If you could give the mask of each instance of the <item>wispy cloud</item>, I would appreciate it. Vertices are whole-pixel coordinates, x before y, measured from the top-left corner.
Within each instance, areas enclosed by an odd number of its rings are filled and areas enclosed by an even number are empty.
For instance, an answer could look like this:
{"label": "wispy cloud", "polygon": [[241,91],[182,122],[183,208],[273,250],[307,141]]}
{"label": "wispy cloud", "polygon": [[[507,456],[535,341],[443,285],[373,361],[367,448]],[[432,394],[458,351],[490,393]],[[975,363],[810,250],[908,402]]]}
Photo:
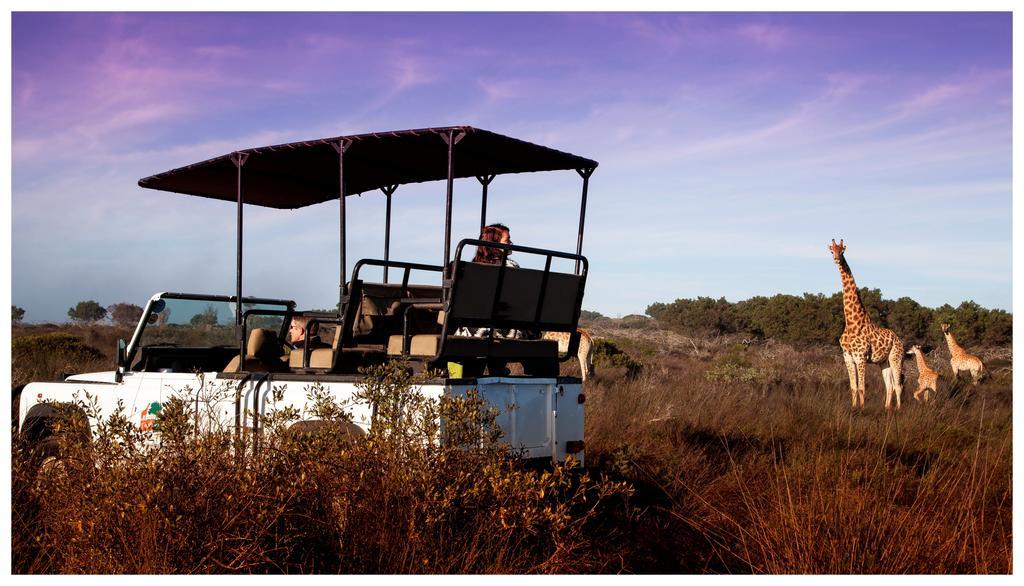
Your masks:
{"label": "wispy cloud", "polygon": [[430,69],[425,59],[412,55],[399,55],[392,61],[391,74],[394,92],[404,92],[417,86],[430,83],[436,80],[436,75]]}
{"label": "wispy cloud", "polygon": [[247,54],[246,49],[238,45],[208,45],[195,48],[194,53],[200,57],[220,59],[241,57]]}
{"label": "wispy cloud", "polygon": [[750,41],[759,46],[770,49],[779,49],[793,44],[795,35],[793,30],[788,27],[779,26],[762,23],[750,23],[739,26],[736,30],[736,34],[741,38]]}

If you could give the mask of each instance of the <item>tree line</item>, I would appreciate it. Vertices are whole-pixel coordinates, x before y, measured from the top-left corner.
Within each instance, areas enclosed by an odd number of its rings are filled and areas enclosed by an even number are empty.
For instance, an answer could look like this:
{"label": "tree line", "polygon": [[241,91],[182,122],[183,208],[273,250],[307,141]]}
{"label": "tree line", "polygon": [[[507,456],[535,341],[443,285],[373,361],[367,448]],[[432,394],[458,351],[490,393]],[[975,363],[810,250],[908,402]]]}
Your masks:
{"label": "tree line", "polygon": [[[132,326],[137,324],[143,313],[143,309],[140,305],[125,303],[118,303],[105,307],[94,300],[80,301],[75,306],[68,309],[67,315],[74,323],[91,324],[109,318],[114,325]],[[12,304],[12,323],[21,323],[24,319],[26,310]]]}
{"label": "tree line", "polygon": [[[845,327],[841,291],[829,296],[819,294],[759,296],[733,303],[721,298],[702,297],[678,299],[671,303],[653,303],[647,307],[646,313],[664,325],[694,334],[706,335],[742,333],[761,338],[770,338],[800,346],[837,343]],[[875,325],[891,329],[908,345],[914,343],[936,345],[944,344],[940,323],[949,323],[959,342],[966,345],[995,346],[1009,344],[1012,339],[1012,314],[1004,310],[983,308],[974,301],[965,301],[956,307],[946,304],[936,308],[925,307],[908,297],[892,300],[883,298],[880,289],[860,288],[859,293],[863,304]]]}

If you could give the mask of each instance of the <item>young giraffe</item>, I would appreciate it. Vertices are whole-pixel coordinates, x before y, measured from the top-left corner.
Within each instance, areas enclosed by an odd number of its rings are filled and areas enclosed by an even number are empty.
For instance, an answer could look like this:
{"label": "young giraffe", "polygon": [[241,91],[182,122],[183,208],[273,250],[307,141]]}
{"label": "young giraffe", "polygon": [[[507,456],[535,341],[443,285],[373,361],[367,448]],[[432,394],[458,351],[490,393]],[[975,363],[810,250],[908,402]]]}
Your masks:
{"label": "young giraffe", "polygon": [[907,352],[915,355],[916,363],[918,371],[918,389],[914,392],[913,396],[915,400],[921,401],[921,394],[924,398],[923,400],[926,404],[930,398],[928,392],[930,389],[932,397],[937,394],[937,385],[939,374],[928,366],[926,362],[922,351],[919,345],[913,345]]}
{"label": "young giraffe", "polygon": [[[580,364],[581,376],[584,382],[594,374],[593,361],[593,340],[588,331],[582,328],[577,328],[580,335],[577,356]],[[570,332],[543,332],[542,339],[555,340],[558,344],[559,352],[566,352],[568,348]]]}
{"label": "young giraffe", "polygon": [[902,341],[891,330],[875,326],[862,305],[854,278],[844,257],[845,247],[842,239],[838,245],[833,239],[829,248],[840,271],[842,281],[845,327],[840,342],[849,376],[852,407],[864,406],[866,363],[888,361],[889,367],[881,369],[886,390],[885,407],[890,411],[894,396],[897,410],[901,408],[903,347]]}
{"label": "young giraffe", "polygon": [[953,373],[953,378],[956,379],[960,371],[967,371],[971,373],[973,385],[977,385],[983,373],[983,365],[981,359],[969,353],[960,346],[956,341],[953,335],[949,330],[950,328],[949,324],[943,323],[941,326],[943,332],[951,355],[950,362]]}

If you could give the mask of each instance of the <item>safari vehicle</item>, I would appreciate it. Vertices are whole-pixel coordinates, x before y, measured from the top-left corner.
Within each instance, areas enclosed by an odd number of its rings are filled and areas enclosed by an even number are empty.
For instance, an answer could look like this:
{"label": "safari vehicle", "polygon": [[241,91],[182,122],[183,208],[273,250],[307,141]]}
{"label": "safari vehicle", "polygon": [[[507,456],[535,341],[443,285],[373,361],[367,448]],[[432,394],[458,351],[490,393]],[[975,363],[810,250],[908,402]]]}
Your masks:
{"label": "safari vehicle", "polygon": [[[472,388],[498,410],[505,441],[528,458],[562,461],[570,454],[583,463],[584,395],[580,378],[560,376],[559,363],[577,354],[577,327],[588,270],[582,248],[588,181],[598,162],[466,125],[335,137],[242,150],[141,179],[140,187],[236,202],[236,290],[234,296],[161,292],[150,298],[130,341],[119,341],[116,371],[74,375],[59,382],[33,382],[22,389],[18,412],[19,429],[34,441],[44,442],[57,404],[70,405],[85,392],[108,414],[120,402],[143,430],[152,428],[162,404],[171,397],[199,393],[225,381],[235,391],[208,404],[203,415],[218,423],[258,434],[260,415],[291,406],[298,409],[303,422],[313,421],[306,404],[308,389],[316,383],[338,400],[350,399],[362,377],[360,368],[398,359],[424,371],[446,373],[423,384],[418,391],[433,396],[464,394]],[[301,311],[289,300],[242,296],[243,204],[290,210],[333,200],[338,201],[340,232],[339,301],[337,311]],[[575,253],[465,239],[451,247],[453,185],[456,178],[476,178],[481,186],[481,228],[486,222],[488,186],[498,174],[574,170],[584,180]],[[436,265],[390,260],[391,197],[403,184],[446,180],[444,244]],[[386,197],[383,259],[359,259],[346,282],[346,197],[380,189]],[[290,322],[300,315],[319,326],[330,346],[285,352],[284,341]],[[462,256],[480,246],[500,249],[503,259],[513,252],[521,259],[533,257],[543,269],[469,263]],[[500,338],[494,330],[512,329],[572,333],[564,353],[552,340]],[[352,434],[369,430],[373,405],[355,406]],[[490,329],[487,338],[457,335],[461,327]],[[517,376],[494,366],[495,362],[513,365]],[[402,278],[389,283],[390,271]]]}

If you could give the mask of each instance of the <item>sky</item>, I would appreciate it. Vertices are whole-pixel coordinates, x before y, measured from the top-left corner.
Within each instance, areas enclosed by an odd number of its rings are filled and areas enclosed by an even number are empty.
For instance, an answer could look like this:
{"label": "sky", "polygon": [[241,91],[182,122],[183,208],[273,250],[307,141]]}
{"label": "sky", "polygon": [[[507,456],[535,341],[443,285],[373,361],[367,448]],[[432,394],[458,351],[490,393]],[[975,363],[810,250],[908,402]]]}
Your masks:
{"label": "sky", "polygon": [[[14,13],[12,20],[12,121],[11,294],[29,322],[61,321],[78,301],[143,303],[156,291],[235,293],[235,205],[230,203],[139,188],[137,179],[240,149],[343,134],[467,124],[596,159],[600,164],[590,181],[583,252],[591,262],[584,308],[615,316],[643,312],[650,303],[700,296],[741,300],[757,295],[835,293],[842,287],[827,244],[842,237],[857,284],[933,307],[972,300],[986,307],[1011,310],[1012,168],[1012,18],[1010,12],[905,13]],[[338,298],[338,221],[336,201],[291,211],[246,207],[244,295],[294,299],[302,309],[331,307]],[[488,220],[509,224],[515,244],[575,251],[581,182],[574,171],[497,177],[489,188]],[[400,187],[393,198],[391,259],[439,264],[443,253],[444,182]],[[383,256],[384,196],[369,193],[348,199],[348,267],[358,258]],[[480,185],[474,178],[455,181],[454,238],[475,237],[479,226]]]}

